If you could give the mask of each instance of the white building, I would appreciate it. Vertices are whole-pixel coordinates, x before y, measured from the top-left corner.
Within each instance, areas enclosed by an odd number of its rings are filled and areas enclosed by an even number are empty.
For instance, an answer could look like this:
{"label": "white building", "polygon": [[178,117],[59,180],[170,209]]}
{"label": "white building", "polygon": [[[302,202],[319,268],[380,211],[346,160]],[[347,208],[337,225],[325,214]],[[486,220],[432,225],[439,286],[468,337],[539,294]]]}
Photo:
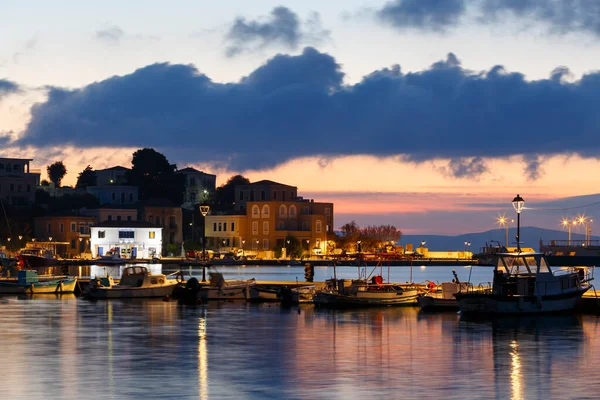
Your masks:
{"label": "white building", "polygon": [[162,227],[143,221],[105,221],[91,227],[91,242],[90,249],[94,258],[100,256],[105,255],[109,250],[114,249],[124,258],[139,258],[148,259],[161,256],[162,242]]}

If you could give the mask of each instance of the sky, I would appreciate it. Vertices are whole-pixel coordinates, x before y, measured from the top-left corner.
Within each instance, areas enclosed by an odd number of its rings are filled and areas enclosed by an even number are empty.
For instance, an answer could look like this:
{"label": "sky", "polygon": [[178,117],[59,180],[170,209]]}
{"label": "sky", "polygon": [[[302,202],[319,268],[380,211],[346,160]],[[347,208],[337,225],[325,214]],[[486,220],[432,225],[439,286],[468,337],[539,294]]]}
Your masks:
{"label": "sky", "polygon": [[296,186],[303,197],[335,202],[336,227],[354,219],[360,226],[391,223],[406,233],[457,234],[496,229],[499,215],[515,216],[510,203],[518,193],[528,202],[522,224],[560,230],[560,219],[596,215],[598,176],[600,81],[600,2],[593,0],[438,0],[256,1],[146,0],[87,2],[64,0],[4,0],[0,2],[0,134],[3,157],[33,157],[32,167],[45,171],[46,165],[62,160],[69,171],[63,183],[71,186],[87,164],[98,170],[117,165],[130,166],[133,151],[151,146],[181,168],[190,166],[217,175],[218,185],[239,172],[253,181],[268,179]]}

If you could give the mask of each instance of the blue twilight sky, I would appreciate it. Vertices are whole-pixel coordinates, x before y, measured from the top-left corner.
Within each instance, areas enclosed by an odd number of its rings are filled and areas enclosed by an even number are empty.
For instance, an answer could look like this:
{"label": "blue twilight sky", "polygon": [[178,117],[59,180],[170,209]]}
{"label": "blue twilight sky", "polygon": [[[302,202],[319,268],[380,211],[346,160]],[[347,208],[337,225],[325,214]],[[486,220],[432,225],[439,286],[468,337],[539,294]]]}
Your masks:
{"label": "blue twilight sky", "polygon": [[[491,205],[510,201],[517,192],[539,203],[574,196],[569,205],[587,204],[576,196],[596,194],[600,178],[588,172],[598,169],[600,85],[599,61],[600,2],[592,0],[509,0],[273,1],[97,1],[1,1],[0,6],[0,134],[5,156],[31,157],[40,169],[54,161],[63,159],[69,172],[65,183],[72,184],[88,163],[98,169],[120,164],[128,166],[134,149],[153,146],[180,167],[191,166],[218,174],[219,184],[238,171],[255,180],[266,178],[297,185],[301,194],[336,203],[337,225],[355,218],[360,225],[389,222],[408,232],[455,233],[492,229],[495,216],[508,210]],[[560,217],[590,212],[584,208],[561,211],[533,222],[548,228],[557,228]]]}

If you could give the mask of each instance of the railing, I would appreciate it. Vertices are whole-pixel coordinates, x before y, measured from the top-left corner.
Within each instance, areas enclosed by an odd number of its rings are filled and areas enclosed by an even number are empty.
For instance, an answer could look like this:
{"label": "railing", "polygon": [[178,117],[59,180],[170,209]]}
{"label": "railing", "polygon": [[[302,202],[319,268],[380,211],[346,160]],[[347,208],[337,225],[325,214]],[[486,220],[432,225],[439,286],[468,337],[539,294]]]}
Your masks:
{"label": "railing", "polygon": [[584,239],[567,240],[560,240],[540,241],[540,248],[547,247],[571,246],[578,247],[585,247],[596,246],[600,247],[600,240],[594,239],[596,240],[588,240]]}

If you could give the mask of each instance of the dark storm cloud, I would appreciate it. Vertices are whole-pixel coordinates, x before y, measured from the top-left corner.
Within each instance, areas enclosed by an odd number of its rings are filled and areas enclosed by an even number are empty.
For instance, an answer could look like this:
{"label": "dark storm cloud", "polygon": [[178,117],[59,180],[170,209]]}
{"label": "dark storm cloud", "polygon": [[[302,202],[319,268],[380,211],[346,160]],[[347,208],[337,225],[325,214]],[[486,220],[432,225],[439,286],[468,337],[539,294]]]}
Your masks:
{"label": "dark storm cloud", "polygon": [[472,176],[485,172],[484,158],[526,155],[532,172],[540,166],[530,160],[554,154],[579,154],[585,157],[598,157],[600,150],[600,72],[589,73],[573,83],[557,77],[556,71],[547,79],[527,81],[522,74],[508,72],[500,66],[476,73],[463,68],[454,54],[422,71],[403,73],[400,66],[374,71],[354,85],[344,85],[340,65],[329,55],[307,47],[300,56],[277,55],[237,83],[216,83],[189,65],[153,64],[124,76],[118,76],[75,90],[51,88],[46,102],[34,105],[30,123],[17,144],[43,146],[70,144],[82,147],[116,146],[155,147],[182,162],[215,162],[235,170],[269,168],[298,156],[317,156],[321,159],[346,155],[402,156],[404,160],[419,162],[439,158],[457,159],[448,168],[455,175]]}
{"label": "dark storm cloud", "polygon": [[4,79],[0,79],[0,99],[5,95],[10,93],[14,93],[19,91],[19,86],[15,83],[11,81]]}
{"label": "dark storm cloud", "polygon": [[465,0],[397,0],[386,3],[384,6],[377,14],[382,20],[397,28],[416,28],[425,30],[442,31],[451,26],[456,25],[461,17],[465,13],[466,7]]}
{"label": "dark storm cloud", "polygon": [[460,23],[467,14],[476,15],[476,22],[484,24],[494,23],[539,22],[547,24],[553,33],[562,34],[572,32],[590,32],[600,36],[600,2],[596,0],[394,0],[385,4],[377,13],[377,17],[383,21],[398,29],[413,28],[431,31],[444,31]]}
{"label": "dark storm cloud", "polygon": [[302,43],[318,44],[329,37],[329,32],[322,28],[319,13],[312,12],[305,22],[301,22],[297,14],[286,7],[281,6],[273,9],[268,17],[263,19],[265,21],[249,21],[241,17],[237,18],[227,34],[226,39],[229,44],[226,50],[227,56],[234,56],[246,50],[250,50],[256,47],[261,48],[274,44],[278,44],[290,49],[295,49]]}

